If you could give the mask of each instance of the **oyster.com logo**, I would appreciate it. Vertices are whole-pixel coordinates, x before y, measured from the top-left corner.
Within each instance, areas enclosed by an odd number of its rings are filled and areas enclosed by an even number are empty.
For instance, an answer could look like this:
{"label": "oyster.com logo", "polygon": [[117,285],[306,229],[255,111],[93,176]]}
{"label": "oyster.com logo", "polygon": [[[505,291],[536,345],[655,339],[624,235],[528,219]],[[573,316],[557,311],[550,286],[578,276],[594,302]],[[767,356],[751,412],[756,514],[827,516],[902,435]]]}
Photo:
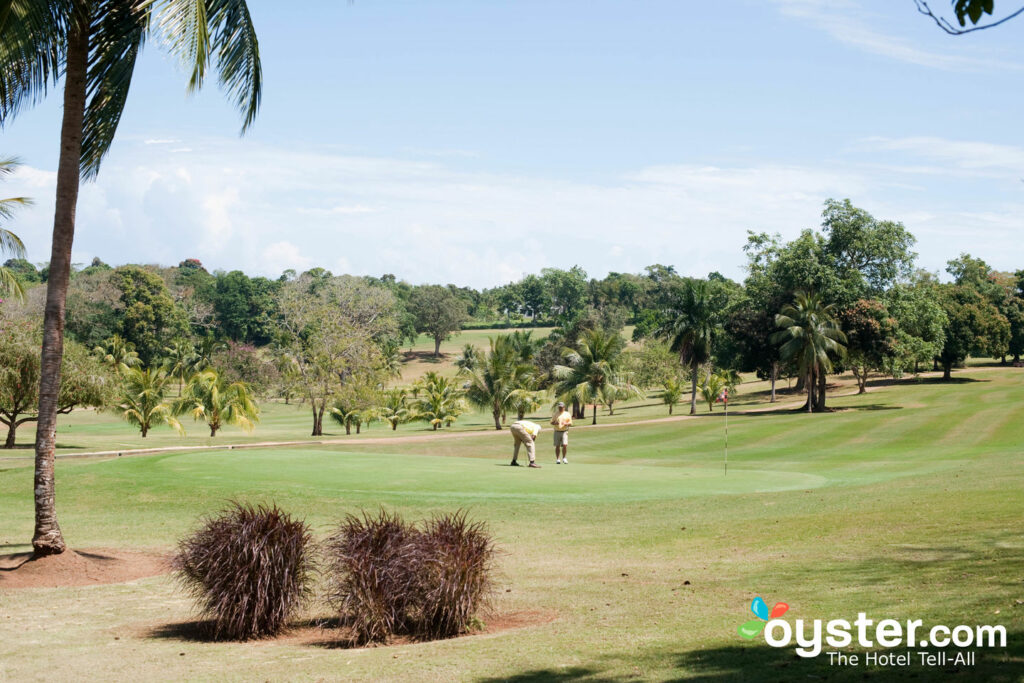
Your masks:
{"label": "oyster.com logo", "polygon": [[788,604],[781,602],[776,603],[770,611],[762,596],[755,597],[751,604],[751,611],[757,618],[748,621],[739,626],[737,630],[740,636],[747,640],[751,640],[758,636],[764,629],[768,621],[778,618],[785,614],[789,608]]}

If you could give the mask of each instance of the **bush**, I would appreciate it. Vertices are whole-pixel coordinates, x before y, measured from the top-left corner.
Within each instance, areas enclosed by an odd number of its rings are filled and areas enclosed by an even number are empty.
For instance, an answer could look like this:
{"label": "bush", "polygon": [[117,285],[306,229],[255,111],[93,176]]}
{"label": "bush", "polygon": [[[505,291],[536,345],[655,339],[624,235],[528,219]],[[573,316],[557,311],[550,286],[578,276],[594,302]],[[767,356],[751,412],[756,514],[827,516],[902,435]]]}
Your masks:
{"label": "bush", "polygon": [[212,620],[212,638],[242,640],[277,635],[309,595],[313,566],[310,529],[304,521],[294,519],[274,505],[254,507],[233,502],[216,516],[207,518],[197,532],[179,542],[173,564],[181,584],[197,601],[204,616]]}
{"label": "bush", "polygon": [[426,522],[419,536],[421,551],[421,584],[425,589],[421,618],[417,626],[417,636],[428,639],[452,637],[467,631],[476,614],[485,604],[492,588],[490,577],[495,550],[493,541],[482,522],[469,522],[463,510],[453,514],[437,516]]}
{"label": "bush", "polygon": [[357,643],[382,642],[392,635],[408,631],[410,617],[421,590],[417,585],[418,547],[416,541],[417,531],[396,514],[390,515],[382,510],[376,518],[364,513],[362,518],[350,515],[342,521],[336,533],[327,540],[326,547],[331,575],[329,600],[353,628],[353,640]]}
{"label": "bush", "polygon": [[342,618],[351,626],[355,643],[384,642],[394,635],[407,635],[423,639],[452,637],[468,630],[477,612],[484,606],[491,589],[490,575],[494,553],[494,544],[482,523],[470,523],[463,512],[435,517],[419,527],[407,523],[398,515],[381,511],[378,516],[347,517],[326,544],[331,570],[330,599]]}

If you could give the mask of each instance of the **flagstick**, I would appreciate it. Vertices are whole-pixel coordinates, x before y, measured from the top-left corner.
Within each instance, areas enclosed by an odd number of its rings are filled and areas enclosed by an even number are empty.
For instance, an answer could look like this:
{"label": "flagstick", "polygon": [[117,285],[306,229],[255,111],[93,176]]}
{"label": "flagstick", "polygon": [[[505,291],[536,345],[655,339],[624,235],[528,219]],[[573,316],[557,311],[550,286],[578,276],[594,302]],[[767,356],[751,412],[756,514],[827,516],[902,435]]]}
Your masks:
{"label": "flagstick", "polygon": [[727,476],[728,466],[728,399],[726,396],[725,403],[725,449],[724,472],[724,476]]}

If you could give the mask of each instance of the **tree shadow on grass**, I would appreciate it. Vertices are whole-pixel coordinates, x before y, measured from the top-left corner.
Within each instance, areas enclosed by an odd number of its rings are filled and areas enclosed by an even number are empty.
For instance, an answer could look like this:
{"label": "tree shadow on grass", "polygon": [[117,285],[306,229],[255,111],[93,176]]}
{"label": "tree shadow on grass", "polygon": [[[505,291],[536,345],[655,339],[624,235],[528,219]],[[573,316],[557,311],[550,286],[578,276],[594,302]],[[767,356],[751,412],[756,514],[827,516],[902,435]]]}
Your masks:
{"label": "tree shadow on grass", "polygon": [[213,636],[215,623],[211,620],[196,620],[191,621],[162,624],[151,629],[146,635],[150,638],[182,641],[187,642],[201,643],[215,642]]}
{"label": "tree shadow on grass", "polygon": [[508,676],[499,676],[474,679],[480,683],[497,683],[501,682],[514,683],[569,683],[573,682],[600,683],[616,683],[637,679],[601,675],[597,669],[592,667],[577,666],[563,669],[548,668],[526,671]]}

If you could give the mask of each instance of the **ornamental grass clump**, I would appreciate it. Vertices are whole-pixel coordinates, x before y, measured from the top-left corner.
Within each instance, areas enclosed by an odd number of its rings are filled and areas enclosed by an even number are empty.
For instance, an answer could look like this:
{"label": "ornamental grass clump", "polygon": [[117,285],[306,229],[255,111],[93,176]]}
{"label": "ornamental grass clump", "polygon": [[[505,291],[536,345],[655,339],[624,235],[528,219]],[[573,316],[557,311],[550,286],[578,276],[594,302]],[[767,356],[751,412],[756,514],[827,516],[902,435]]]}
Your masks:
{"label": "ornamental grass clump", "polygon": [[360,518],[349,514],[340,524],[335,534],[326,541],[325,548],[330,575],[329,600],[352,629],[352,639],[355,643],[384,642],[393,635],[407,632],[423,589],[418,585],[419,549],[417,541],[418,531],[397,514],[390,514],[382,510],[376,517],[365,513]]}
{"label": "ornamental grass clump", "polygon": [[416,626],[417,636],[424,639],[435,639],[452,637],[468,631],[476,616],[485,605],[492,589],[491,576],[495,547],[484,523],[468,521],[464,510],[452,514],[440,515],[427,521],[419,535],[420,555],[420,585],[423,589],[422,608]]}
{"label": "ornamental grass clump", "polygon": [[310,594],[310,585],[314,569],[310,528],[305,522],[294,518],[274,505],[252,505],[233,502],[218,514],[204,519],[198,531],[180,541],[172,563],[182,587],[195,598],[204,617],[211,621],[211,637],[216,640],[245,640],[277,635]]}
{"label": "ornamental grass clump", "polygon": [[464,512],[437,516],[419,526],[408,523],[399,515],[382,511],[376,516],[346,517],[325,545],[330,575],[330,601],[351,630],[353,643],[386,642],[394,636],[408,636],[423,640],[451,637],[467,632],[486,603],[491,589],[490,575],[495,551],[493,541],[482,523],[469,522]]}

